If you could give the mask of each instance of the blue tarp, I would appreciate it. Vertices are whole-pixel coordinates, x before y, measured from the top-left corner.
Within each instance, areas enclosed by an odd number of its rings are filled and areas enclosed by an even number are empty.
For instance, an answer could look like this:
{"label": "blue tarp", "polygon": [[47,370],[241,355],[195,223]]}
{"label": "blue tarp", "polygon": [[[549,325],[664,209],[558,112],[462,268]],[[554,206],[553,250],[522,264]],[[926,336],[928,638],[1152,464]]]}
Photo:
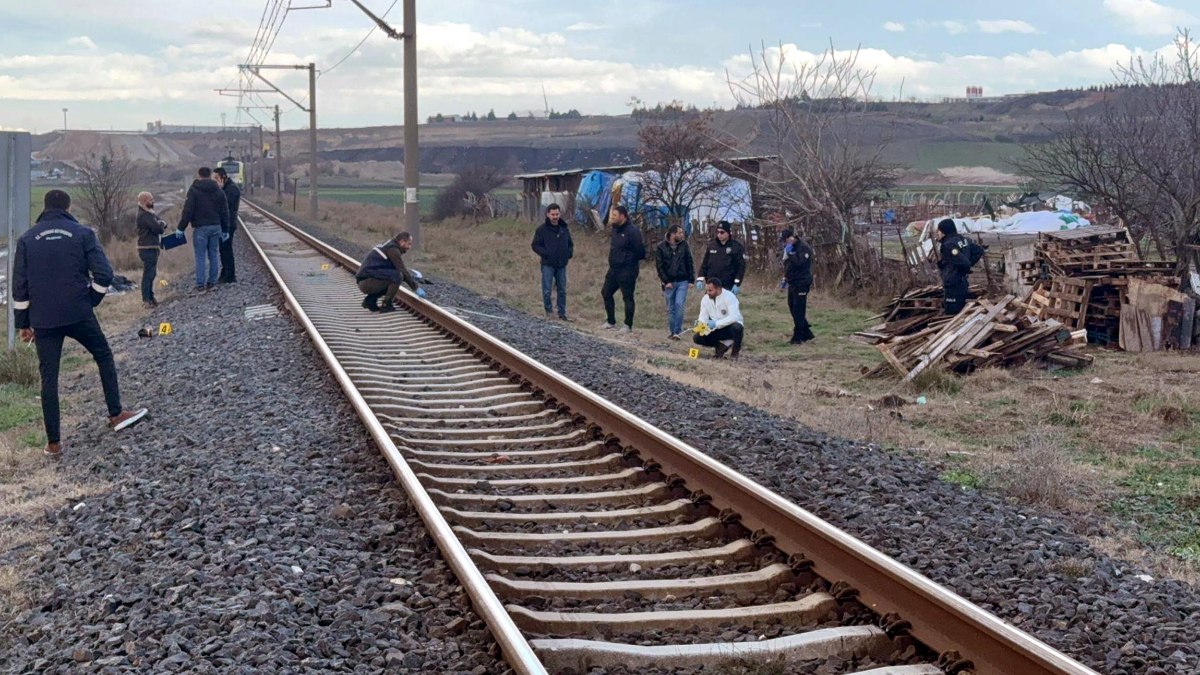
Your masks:
{"label": "blue tarp", "polygon": [[599,171],[591,171],[584,175],[577,193],[575,202],[576,206],[575,222],[580,223],[592,224],[590,211],[594,210],[601,214],[602,220],[607,218],[611,202],[611,192],[612,186],[616,179],[615,175]]}

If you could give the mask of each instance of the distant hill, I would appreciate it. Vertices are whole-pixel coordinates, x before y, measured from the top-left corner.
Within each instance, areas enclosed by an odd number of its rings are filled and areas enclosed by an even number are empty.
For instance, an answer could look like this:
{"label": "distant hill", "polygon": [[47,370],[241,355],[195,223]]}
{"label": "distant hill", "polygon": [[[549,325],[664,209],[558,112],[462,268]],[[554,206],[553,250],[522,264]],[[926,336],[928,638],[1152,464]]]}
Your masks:
{"label": "distant hill", "polygon": [[[881,101],[854,123],[854,134],[864,144],[877,144],[881,138],[890,138],[887,159],[906,168],[903,182],[950,184],[974,183],[982,180],[1003,184],[1017,182],[1009,160],[1021,153],[1021,144],[1047,139],[1070,111],[1086,113],[1102,100],[1101,92],[1061,91],[1016,96],[988,102],[931,104]],[[421,173],[454,173],[471,164],[491,164],[511,173],[636,163],[638,121],[626,115],[550,120],[530,119],[433,123],[421,126]],[[227,147],[250,148],[256,134],[114,134],[74,131],[43,135],[34,142],[41,158],[72,162],[112,141],[137,160],[182,169],[223,158]],[[401,126],[319,130],[319,156],[325,170],[353,179],[395,181],[402,175],[403,131]],[[747,139],[742,154],[763,154],[771,152],[765,113],[752,109],[716,113],[715,125],[731,137]],[[307,131],[286,131],[281,139],[285,158],[294,159],[307,154]]]}

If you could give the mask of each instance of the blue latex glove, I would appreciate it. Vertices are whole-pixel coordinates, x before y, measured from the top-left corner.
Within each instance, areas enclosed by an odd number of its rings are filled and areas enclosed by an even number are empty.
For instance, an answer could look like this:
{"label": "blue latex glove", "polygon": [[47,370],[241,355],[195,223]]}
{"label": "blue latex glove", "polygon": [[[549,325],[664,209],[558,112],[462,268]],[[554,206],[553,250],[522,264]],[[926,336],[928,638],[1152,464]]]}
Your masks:
{"label": "blue latex glove", "polygon": [[418,288],[416,292],[417,296],[421,298],[425,298],[427,295],[426,291],[422,288]]}
{"label": "blue latex glove", "polygon": [[708,327],[710,331],[716,330],[717,325],[715,321],[710,319],[707,323],[707,327]]}
{"label": "blue latex glove", "polygon": [[221,241],[223,242],[227,242],[230,238],[230,234],[227,232],[222,232],[221,237]]}
{"label": "blue latex glove", "polygon": [[786,279],[782,280],[781,281],[779,287],[780,290],[786,289],[788,285],[788,283]]}
{"label": "blue latex glove", "polygon": [[794,252],[794,244],[789,243],[785,246],[784,250],[785,254],[790,255]]}
{"label": "blue latex glove", "polygon": [[735,285],[731,288],[731,292],[737,297],[740,293],[740,285]]}
{"label": "blue latex glove", "polygon": [[695,283],[695,288],[699,291],[703,291],[705,285],[703,280],[697,280]]}

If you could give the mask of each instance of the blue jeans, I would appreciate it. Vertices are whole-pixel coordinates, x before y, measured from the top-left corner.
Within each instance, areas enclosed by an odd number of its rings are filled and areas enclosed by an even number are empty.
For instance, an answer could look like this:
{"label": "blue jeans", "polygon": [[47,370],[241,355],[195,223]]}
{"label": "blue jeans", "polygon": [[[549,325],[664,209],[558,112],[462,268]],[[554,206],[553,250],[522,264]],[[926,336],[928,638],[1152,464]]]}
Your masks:
{"label": "blue jeans", "polygon": [[672,282],[672,288],[663,290],[668,316],[668,327],[670,336],[682,333],[685,307],[688,289],[690,285],[687,281]]}
{"label": "blue jeans", "polygon": [[541,269],[542,274],[541,281],[542,294],[545,312],[549,314],[552,310],[551,298],[552,284],[557,287],[557,312],[560,317],[566,317],[566,301],[567,271],[566,267],[554,267],[542,264]]}
{"label": "blue jeans", "polygon": [[221,237],[221,229],[219,225],[194,227],[193,236],[193,245],[196,265],[195,278],[197,288],[215,284],[218,278],[220,261],[220,254],[219,249]]}

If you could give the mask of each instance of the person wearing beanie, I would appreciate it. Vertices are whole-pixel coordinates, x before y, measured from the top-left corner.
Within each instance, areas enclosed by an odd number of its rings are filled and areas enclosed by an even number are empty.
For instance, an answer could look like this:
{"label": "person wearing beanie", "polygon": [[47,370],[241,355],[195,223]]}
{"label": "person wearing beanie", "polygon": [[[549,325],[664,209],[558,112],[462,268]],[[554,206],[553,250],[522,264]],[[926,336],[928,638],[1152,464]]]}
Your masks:
{"label": "person wearing beanie", "polygon": [[740,287],[746,268],[745,250],[742,244],[731,236],[731,223],[721,220],[717,225],[716,236],[707,246],[696,285],[697,290],[704,290],[704,280],[717,277],[722,283],[722,288],[732,292],[736,297],[740,292]]}
{"label": "person wearing beanie", "polygon": [[813,281],[812,266],[813,249],[796,235],[793,229],[787,228],[781,234],[781,242],[784,247],[784,278],[780,288],[786,289],[788,306],[793,322],[793,330],[789,344],[801,344],[815,338],[806,316],[808,295]]}
{"label": "person wearing beanie", "polygon": [[939,270],[944,291],[944,314],[955,315],[962,311],[969,294],[968,278],[971,267],[968,244],[958,233],[954,220],[947,217],[939,222],[935,236],[939,240],[937,266]]}
{"label": "person wearing beanie", "polygon": [[229,227],[228,232],[222,234],[219,246],[220,270],[218,277],[218,283],[236,283],[235,260],[233,249],[233,238],[238,228],[238,213],[241,197],[241,190],[234,180],[230,178],[224,168],[219,167],[213,170],[214,179],[221,188],[226,197],[229,213]]}

